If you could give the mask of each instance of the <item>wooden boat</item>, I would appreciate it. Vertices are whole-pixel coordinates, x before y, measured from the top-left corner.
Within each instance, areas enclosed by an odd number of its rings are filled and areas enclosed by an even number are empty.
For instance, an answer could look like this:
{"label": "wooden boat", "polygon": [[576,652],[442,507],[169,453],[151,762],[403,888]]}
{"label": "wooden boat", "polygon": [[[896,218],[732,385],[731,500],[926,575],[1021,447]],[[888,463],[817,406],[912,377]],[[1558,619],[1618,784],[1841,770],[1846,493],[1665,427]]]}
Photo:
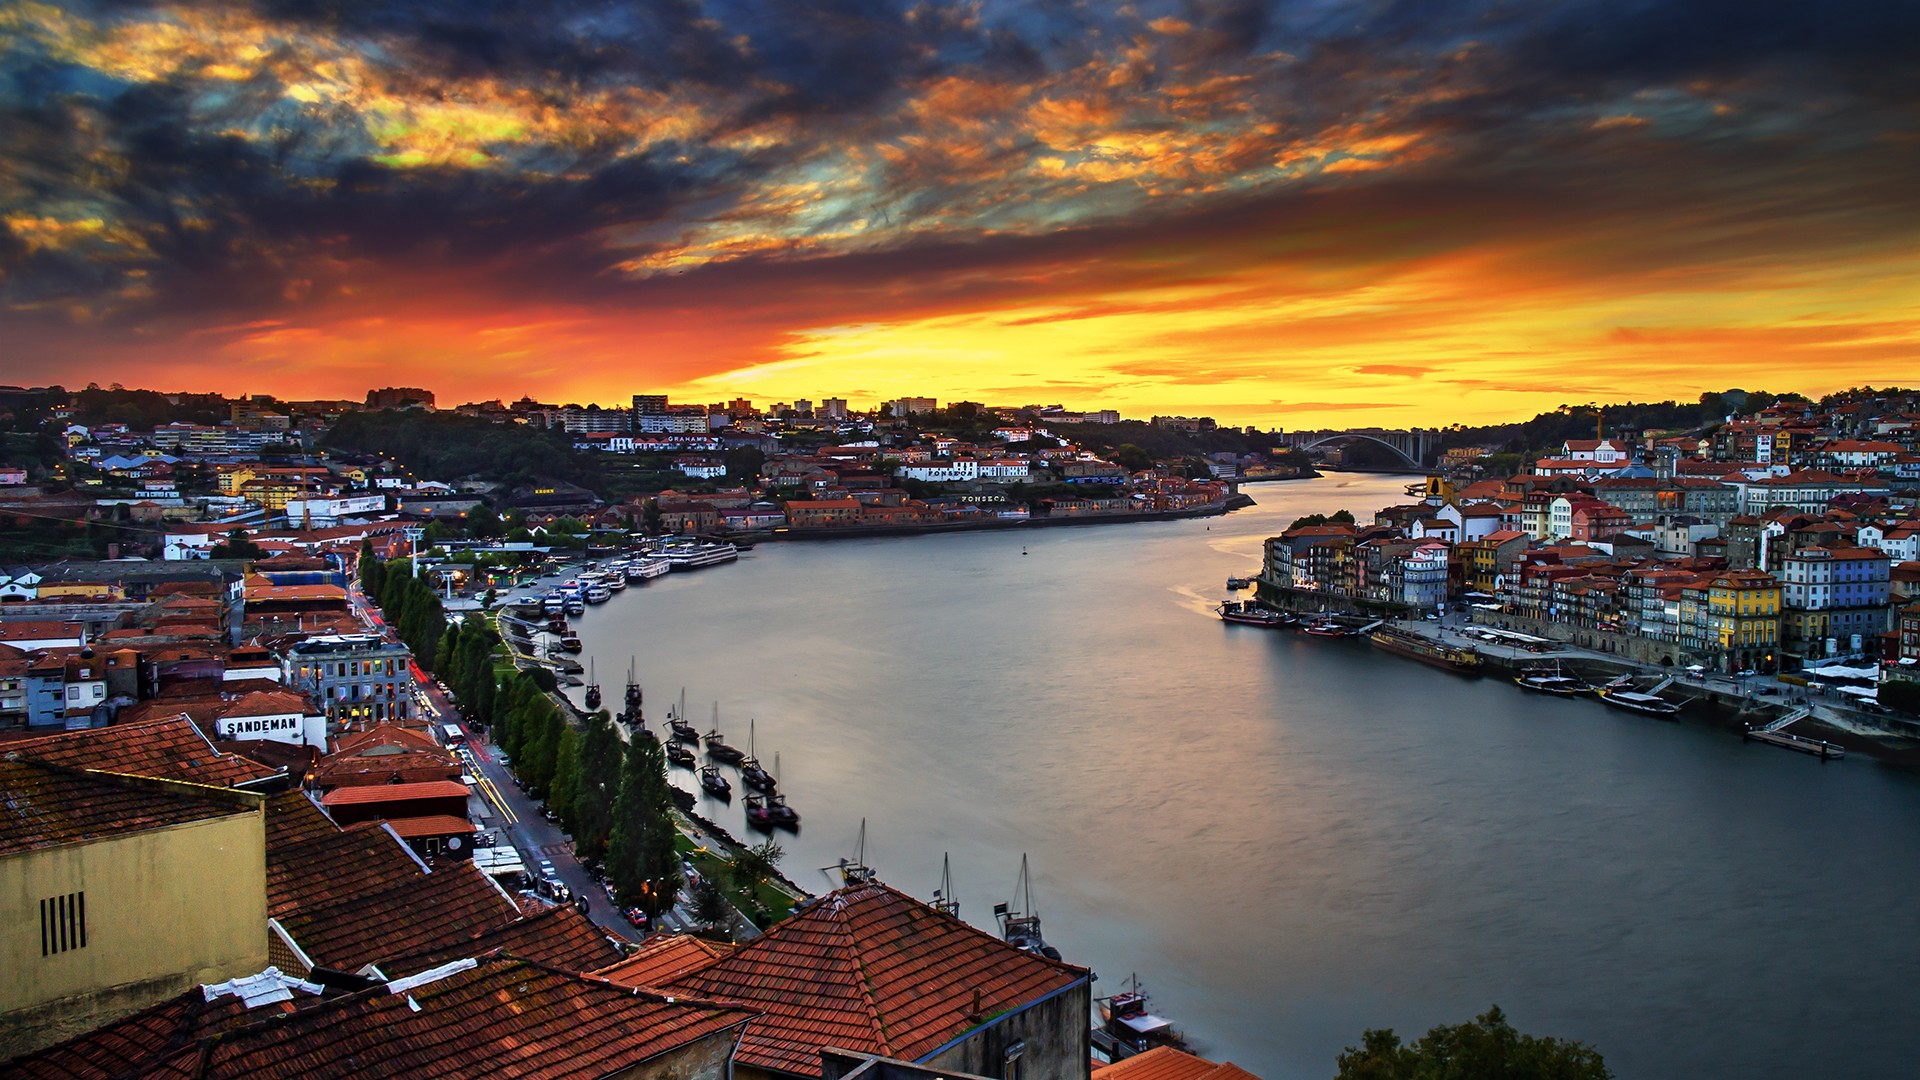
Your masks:
{"label": "wooden boat", "polygon": [[767,795],[767,811],[775,825],[797,830],[801,816],[787,804],[785,795],[775,792]]}
{"label": "wooden boat", "polygon": [[1477,650],[1470,647],[1450,646],[1427,638],[1419,634],[1391,627],[1381,627],[1368,636],[1373,645],[1384,650],[1460,674],[1477,675],[1481,670],[1482,659]]}
{"label": "wooden boat", "polygon": [[739,764],[746,756],[744,752],[726,743],[717,726],[717,702],[714,707],[713,726],[703,737],[707,754],[711,758],[724,763]]}
{"label": "wooden boat", "polygon": [[670,764],[691,769],[696,767],[696,757],[690,749],[681,743],[669,741],[665,746],[666,756]]}
{"label": "wooden boat", "polygon": [[1514,680],[1522,689],[1559,696],[1569,697],[1592,692],[1594,688],[1580,679],[1563,674],[1557,664],[1551,668],[1540,668],[1526,669]]}
{"label": "wooden boat", "polygon": [[[1016,884],[1015,901],[994,905],[994,915],[1002,930],[1003,940],[1021,950],[1055,960],[1062,959],[1059,951],[1046,943],[1041,935],[1040,919],[1032,903],[1027,858],[1023,852],[1020,874]],[[1013,907],[1015,902],[1019,903],[1021,907]]]}
{"label": "wooden boat", "polygon": [[766,831],[771,831],[775,825],[768,810],[766,796],[758,793],[744,796],[744,811],[747,822],[750,826]]}
{"label": "wooden boat", "polygon": [[698,731],[685,720],[685,693],[684,688],[681,693],[677,710],[670,709],[668,715],[668,723],[672,740],[696,744],[700,741]]}
{"label": "wooden boat", "polygon": [[770,793],[777,787],[775,778],[764,768],[755,754],[756,740],[755,722],[750,719],[750,740],[748,753],[739,763],[743,784],[764,793]]}
{"label": "wooden boat", "polygon": [[731,783],[720,775],[717,766],[707,765],[700,767],[698,775],[700,783],[703,789],[713,796],[724,799],[731,799]]}
{"label": "wooden boat", "polygon": [[1092,1044],[1115,1062],[1164,1046],[1183,1051],[1189,1050],[1187,1044],[1169,1020],[1151,1013],[1145,992],[1140,988],[1137,976],[1132,976],[1126,990],[1105,998],[1095,998],[1100,1022],[1092,1031]]}
{"label": "wooden boat", "polygon": [[590,673],[584,697],[585,706],[590,711],[599,709],[603,700],[603,695],[597,680],[597,674],[592,674],[593,662],[590,658]]}
{"label": "wooden boat", "polygon": [[1286,625],[1291,621],[1291,617],[1283,613],[1262,607],[1253,602],[1225,601],[1216,609],[1222,620],[1231,623],[1269,628],[1278,628]]}

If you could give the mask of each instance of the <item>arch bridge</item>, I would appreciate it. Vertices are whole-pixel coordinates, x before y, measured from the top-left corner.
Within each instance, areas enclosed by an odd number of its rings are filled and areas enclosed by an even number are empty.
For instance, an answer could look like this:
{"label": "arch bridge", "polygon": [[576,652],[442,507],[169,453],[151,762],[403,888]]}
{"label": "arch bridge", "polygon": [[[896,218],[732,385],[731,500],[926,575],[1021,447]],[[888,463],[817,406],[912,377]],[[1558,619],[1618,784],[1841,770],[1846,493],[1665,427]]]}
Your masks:
{"label": "arch bridge", "polygon": [[1398,430],[1366,428],[1334,431],[1287,432],[1286,442],[1293,448],[1310,451],[1337,444],[1364,441],[1386,448],[1412,469],[1419,470],[1430,466],[1440,443],[1440,433],[1424,429]]}

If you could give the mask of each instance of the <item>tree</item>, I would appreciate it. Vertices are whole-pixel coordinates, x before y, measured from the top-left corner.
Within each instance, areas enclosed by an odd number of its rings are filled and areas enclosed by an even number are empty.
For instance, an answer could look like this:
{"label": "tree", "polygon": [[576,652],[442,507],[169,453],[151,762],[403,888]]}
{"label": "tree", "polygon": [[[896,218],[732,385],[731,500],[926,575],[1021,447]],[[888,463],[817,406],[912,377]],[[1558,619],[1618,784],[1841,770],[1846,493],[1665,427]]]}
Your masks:
{"label": "tree", "polygon": [[1361,1048],[1348,1047],[1339,1057],[1337,1080],[1477,1080],[1482,1077],[1509,1080],[1609,1080],[1613,1075],[1596,1049],[1579,1042],[1520,1034],[1508,1022],[1497,1004],[1470,1023],[1432,1028],[1417,1042],[1405,1047],[1391,1029],[1366,1030]]}
{"label": "tree", "polygon": [[693,904],[692,915],[710,931],[730,921],[731,911],[727,899],[716,882],[710,879],[704,879],[694,889],[691,897]]}
{"label": "tree", "polygon": [[755,893],[758,887],[772,872],[784,855],[784,849],[777,841],[770,839],[756,845],[741,849],[736,857],[732,870],[734,885],[739,891],[751,895]]}
{"label": "tree", "polygon": [[228,533],[224,541],[213,546],[208,555],[214,559],[260,559],[267,552],[249,539],[244,529],[236,528]]}
{"label": "tree", "polygon": [[671,907],[678,881],[679,869],[665,770],[665,757],[657,740],[649,734],[635,733],[627,751],[607,854],[608,875],[622,904],[638,906],[650,916],[657,916]]}
{"label": "tree", "polygon": [[579,751],[580,782],[575,805],[573,834],[578,852],[584,857],[595,860],[604,858],[614,822],[614,805],[619,792],[623,762],[620,738],[602,710],[588,716]]}
{"label": "tree", "polygon": [[581,788],[580,741],[578,732],[569,725],[562,728],[556,749],[554,773],[547,800],[548,805],[572,833],[576,817],[576,810]]}
{"label": "tree", "polygon": [[1113,453],[1114,461],[1133,472],[1151,469],[1155,462],[1152,454],[1135,443],[1126,443],[1119,446]]}

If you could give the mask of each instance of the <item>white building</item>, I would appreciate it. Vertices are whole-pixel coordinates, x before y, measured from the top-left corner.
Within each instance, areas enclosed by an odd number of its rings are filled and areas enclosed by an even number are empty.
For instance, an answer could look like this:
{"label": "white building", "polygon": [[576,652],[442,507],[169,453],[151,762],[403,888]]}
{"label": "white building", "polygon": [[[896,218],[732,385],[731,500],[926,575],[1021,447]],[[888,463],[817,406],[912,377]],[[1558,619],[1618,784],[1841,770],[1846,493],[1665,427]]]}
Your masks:
{"label": "white building", "polygon": [[981,473],[979,460],[963,458],[934,461],[908,462],[900,465],[897,475],[902,478],[931,482],[961,482],[977,480]]}

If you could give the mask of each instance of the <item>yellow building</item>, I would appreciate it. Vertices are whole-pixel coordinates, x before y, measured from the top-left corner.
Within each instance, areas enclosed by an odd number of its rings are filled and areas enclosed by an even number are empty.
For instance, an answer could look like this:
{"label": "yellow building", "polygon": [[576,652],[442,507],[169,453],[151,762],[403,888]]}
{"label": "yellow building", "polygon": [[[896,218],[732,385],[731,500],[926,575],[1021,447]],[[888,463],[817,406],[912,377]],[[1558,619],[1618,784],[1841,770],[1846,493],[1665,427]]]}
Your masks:
{"label": "yellow building", "polygon": [[1735,570],[1717,575],[1710,581],[1708,591],[1708,615],[1709,637],[1721,658],[1721,665],[1725,670],[1770,669],[1776,664],[1781,629],[1781,586],[1772,574],[1758,570]]}
{"label": "yellow building", "polygon": [[0,1061],[60,1041],[183,992],[195,985],[258,972],[268,964],[264,796],[200,784],[70,768],[10,755],[0,759],[0,802],[19,811],[0,816],[0,1017]]}

